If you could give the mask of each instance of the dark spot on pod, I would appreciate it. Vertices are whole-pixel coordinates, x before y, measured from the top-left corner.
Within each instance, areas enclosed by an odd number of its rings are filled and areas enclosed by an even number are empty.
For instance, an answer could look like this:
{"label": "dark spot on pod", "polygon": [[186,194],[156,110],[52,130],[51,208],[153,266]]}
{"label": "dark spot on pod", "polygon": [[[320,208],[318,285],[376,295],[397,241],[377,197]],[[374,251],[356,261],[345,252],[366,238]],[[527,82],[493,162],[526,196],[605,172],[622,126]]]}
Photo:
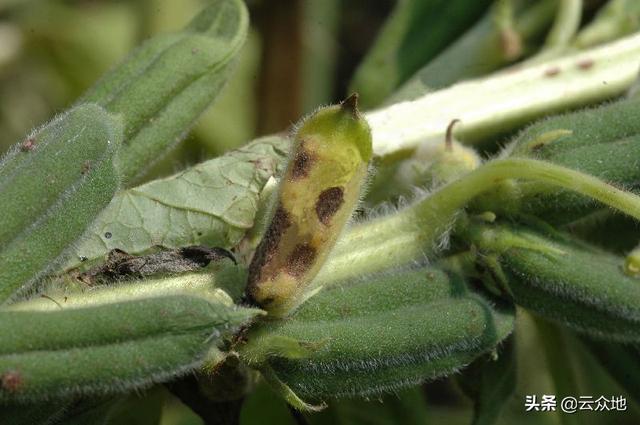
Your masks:
{"label": "dark spot on pod", "polygon": [[277,208],[271,223],[255,253],[254,257],[250,265],[248,278],[249,286],[249,291],[251,288],[251,284],[260,281],[262,269],[273,257],[280,242],[281,236],[291,224],[288,214],[280,204]]}
{"label": "dark spot on pod", "polygon": [[28,152],[33,150],[36,146],[35,139],[33,138],[28,138],[22,142],[20,146],[20,150],[24,152]]}
{"label": "dark spot on pod", "polygon": [[297,244],[287,259],[286,270],[289,275],[298,278],[308,271],[315,261],[316,255],[316,249],[308,244]]}
{"label": "dark spot on pod", "polygon": [[2,389],[8,392],[15,392],[19,390],[23,383],[21,374],[17,371],[9,371],[1,375],[1,381],[0,379]]}
{"label": "dark spot on pod", "polygon": [[338,210],[344,201],[344,190],[340,187],[331,187],[331,188],[324,190],[319,196],[316,202],[315,210],[319,221],[325,225],[329,225],[332,217]]}
{"label": "dark spot on pod", "polygon": [[308,177],[312,164],[313,166],[314,159],[311,153],[308,152],[304,147],[304,143],[301,144],[293,160],[291,171],[291,178],[295,180],[303,178]]}
{"label": "dark spot on pod", "polygon": [[106,239],[110,239],[112,237],[112,233],[110,232],[106,232],[105,231],[104,236]]}

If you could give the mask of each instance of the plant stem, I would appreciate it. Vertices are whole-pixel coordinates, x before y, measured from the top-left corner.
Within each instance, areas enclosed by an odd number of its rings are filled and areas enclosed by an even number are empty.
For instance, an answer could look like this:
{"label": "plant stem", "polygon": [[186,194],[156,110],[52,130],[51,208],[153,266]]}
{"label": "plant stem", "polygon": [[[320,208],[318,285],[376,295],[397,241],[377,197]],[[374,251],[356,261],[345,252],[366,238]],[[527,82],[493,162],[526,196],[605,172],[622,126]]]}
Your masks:
{"label": "plant stem", "polygon": [[557,186],[585,195],[640,220],[640,197],[616,188],[592,176],[567,168],[542,161],[527,159],[507,159],[490,162],[394,214],[378,218],[352,227],[340,240],[316,280],[317,285],[359,276],[397,266],[405,265],[437,250],[437,243],[452,225],[458,211],[476,196],[493,188],[502,181],[513,179],[532,180]]}
{"label": "plant stem", "polygon": [[[484,138],[512,129],[541,116],[618,96],[630,87],[635,80],[640,66],[640,34],[636,34],[608,44],[560,58],[521,68],[515,67],[482,79],[462,82],[445,89],[430,93],[413,101],[402,102],[365,114],[372,128],[374,152],[382,156],[405,150],[410,150],[423,143],[439,143],[443,140],[447,126],[455,118],[462,120],[456,134],[467,143],[478,142]],[[579,65],[589,63],[588,67]]]}
{"label": "plant stem", "polygon": [[549,32],[545,43],[546,47],[551,48],[564,47],[568,45],[577,32],[579,27],[582,13],[583,4],[583,0],[561,0],[558,6],[558,11],[553,26]]}

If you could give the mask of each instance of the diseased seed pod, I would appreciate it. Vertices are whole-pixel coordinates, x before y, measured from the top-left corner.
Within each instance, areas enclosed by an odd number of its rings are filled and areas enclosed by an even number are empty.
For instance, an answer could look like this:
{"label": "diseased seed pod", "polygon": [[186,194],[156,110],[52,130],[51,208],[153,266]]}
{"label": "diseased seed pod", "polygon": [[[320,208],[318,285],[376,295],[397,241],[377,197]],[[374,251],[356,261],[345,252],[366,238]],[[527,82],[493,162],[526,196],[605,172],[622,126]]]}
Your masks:
{"label": "diseased seed pod", "polygon": [[516,303],[544,317],[580,332],[601,339],[625,342],[640,342],[640,281],[625,274],[623,270],[624,259],[565,236],[550,236],[522,226],[490,225],[471,225],[466,234],[466,239],[471,242],[484,254],[483,258],[493,258],[493,264],[486,263],[489,269],[510,293]]}
{"label": "diseased seed pod", "polygon": [[358,281],[345,281],[325,288],[306,302],[286,320],[262,322],[247,334],[247,344],[239,348],[240,356],[251,365],[266,372],[268,378],[274,376],[301,397],[316,400],[358,395],[364,396],[390,392],[453,372],[466,365],[480,355],[492,349],[510,333],[513,327],[514,312],[510,306],[499,307],[471,291],[461,279],[451,278],[440,269],[431,267],[374,276]]}
{"label": "diseased seed pod", "polygon": [[359,199],[362,187],[367,175],[369,161],[372,155],[370,128],[357,109],[357,96],[353,95],[339,105],[323,108],[315,112],[301,123],[295,135],[290,160],[277,192],[272,220],[250,264],[247,292],[247,299],[276,316],[284,316],[303,300],[305,291],[323,264],[348,220]]}

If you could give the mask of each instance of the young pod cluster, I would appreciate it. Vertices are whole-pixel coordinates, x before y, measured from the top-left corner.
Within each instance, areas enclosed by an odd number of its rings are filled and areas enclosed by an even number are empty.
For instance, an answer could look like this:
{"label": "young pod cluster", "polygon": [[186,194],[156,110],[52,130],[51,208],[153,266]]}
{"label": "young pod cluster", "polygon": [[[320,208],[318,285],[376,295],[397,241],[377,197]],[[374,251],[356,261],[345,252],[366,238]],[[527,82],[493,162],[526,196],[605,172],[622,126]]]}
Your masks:
{"label": "young pod cluster", "polygon": [[516,303],[541,315],[578,331],[598,338],[624,342],[640,342],[640,281],[624,273],[624,259],[566,237],[549,236],[528,228],[502,225],[480,226],[471,231],[471,241],[486,255],[497,259],[500,271],[493,265],[489,266],[508,288]]}
{"label": "young pod cluster", "polygon": [[355,395],[372,395],[392,391],[453,372],[469,363],[481,354],[493,348],[509,334],[513,327],[513,309],[498,307],[470,291],[462,280],[451,277],[438,268],[422,268],[374,277],[356,282],[345,282],[327,287],[306,302],[286,320],[265,322],[254,328],[247,336],[249,343],[240,349],[241,357],[258,369],[268,368],[295,393],[302,397],[314,400]]}
{"label": "young pod cluster", "polygon": [[284,316],[304,299],[305,291],[323,264],[350,217],[357,203],[368,172],[368,164],[372,154],[370,129],[364,118],[357,112],[357,95],[353,95],[338,105],[319,109],[300,124],[294,138],[290,160],[278,188],[271,221],[250,265],[247,292],[248,299],[275,316]]}
{"label": "young pod cluster", "polygon": [[66,307],[62,299],[54,310],[0,310],[0,402],[34,402],[54,398],[61,398],[78,395],[106,395],[142,387],[167,379],[194,367],[214,344],[219,342],[223,334],[238,327],[256,314],[257,310],[237,308],[222,303],[185,293],[124,301]]}
{"label": "young pod cluster", "polygon": [[[558,116],[538,122],[525,130],[505,152],[512,156],[526,157],[547,161],[591,175],[620,188],[631,190],[640,187],[640,168],[634,158],[640,157],[640,98],[631,98],[599,107]],[[588,197],[537,182],[519,182],[515,190],[508,184],[514,182],[506,182],[497,185],[495,190],[482,196],[479,201],[481,209],[502,210],[508,207],[508,213],[526,213],[542,218],[552,223],[563,224],[584,216],[600,207]]]}

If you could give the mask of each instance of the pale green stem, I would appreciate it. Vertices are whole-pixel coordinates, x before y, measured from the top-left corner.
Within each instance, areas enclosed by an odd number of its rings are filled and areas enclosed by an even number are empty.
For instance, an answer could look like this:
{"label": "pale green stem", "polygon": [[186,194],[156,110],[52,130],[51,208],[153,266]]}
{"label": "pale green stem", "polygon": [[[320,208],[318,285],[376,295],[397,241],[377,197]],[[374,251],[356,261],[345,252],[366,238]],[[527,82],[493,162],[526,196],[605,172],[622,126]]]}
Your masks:
{"label": "pale green stem", "polygon": [[640,197],[618,189],[592,176],[568,168],[537,160],[514,158],[490,162],[417,202],[391,215],[375,219],[352,227],[339,241],[327,262],[316,279],[316,286],[347,278],[351,278],[407,264],[433,252],[440,238],[451,226],[457,213],[471,200],[480,194],[493,188],[502,181],[513,179],[532,180],[553,185],[582,194],[640,220]]}
{"label": "pale green stem", "polygon": [[40,296],[3,307],[4,310],[21,311],[47,311],[71,308],[83,308],[139,299],[143,299],[180,294],[191,295],[207,299],[214,303],[219,303],[229,306],[233,304],[232,298],[222,289],[216,287],[223,278],[215,273],[188,273],[183,275],[147,279],[142,282],[134,280],[129,282],[85,289],[84,291],[77,288],[78,283],[71,278],[67,282],[63,282],[68,289],[64,287],[44,291]]}
{"label": "pale green stem", "polygon": [[640,34],[635,34],[608,44],[534,65],[520,68],[515,67],[482,79],[467,81],[426,95],[415,100],[402,102],[367,113],[366,117],[372,129],[374,153],[382,156],[413,149],[423,143],[442,143],[448,124],[454,119],[460,119],[461,123],[456,129],[456,135],[464,142],[473,143],[489,136],[513,129],[536,118],[563,110],[601,101],[623,94],[635,81],[640,65]]}

